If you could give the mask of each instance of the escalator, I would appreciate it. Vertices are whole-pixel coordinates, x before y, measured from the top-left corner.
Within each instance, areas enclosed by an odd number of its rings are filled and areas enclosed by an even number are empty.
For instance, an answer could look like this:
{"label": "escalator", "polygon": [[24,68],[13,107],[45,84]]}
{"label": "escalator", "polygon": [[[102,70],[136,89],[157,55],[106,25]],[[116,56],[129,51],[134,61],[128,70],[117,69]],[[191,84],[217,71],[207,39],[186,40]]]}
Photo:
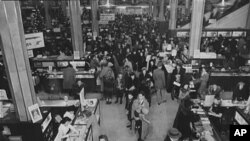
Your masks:
{"label": "escalator", "polygon": [[[214,6],[213,4],[209,4],[213,7],[211,10],[205,11],[203,22],[203,27],[206,28],[245,28],[246,26],[246,22],[248,14],[249,6],[249,0],[230,0],[233,4],[231,7],[225,10],[219,8]],[[181,29],[189,29],[190,27],[190,23],[187,24],[181,27]]]}

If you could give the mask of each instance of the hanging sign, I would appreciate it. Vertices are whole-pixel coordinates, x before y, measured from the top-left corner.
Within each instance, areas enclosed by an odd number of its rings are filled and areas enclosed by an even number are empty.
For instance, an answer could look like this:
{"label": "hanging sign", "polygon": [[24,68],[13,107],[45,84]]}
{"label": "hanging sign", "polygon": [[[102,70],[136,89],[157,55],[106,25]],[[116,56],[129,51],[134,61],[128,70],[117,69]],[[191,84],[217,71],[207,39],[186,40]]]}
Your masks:
{"label": "hanging sign", "polygon": [[44,37],[42,32],[37,33],[27,34],[25,36],[26,43],[26,46],[28,50],[32,49],[41,48],[45,46],[44,41]]}
{"label": "hanging sign", "polygon": [[115,14],[114,13],[108,14],[104,14],[103,12],[101,15],[100,13],[100,18],[99,23],[102,24],[108,24],[109,21],[114,21],[115,19]]}

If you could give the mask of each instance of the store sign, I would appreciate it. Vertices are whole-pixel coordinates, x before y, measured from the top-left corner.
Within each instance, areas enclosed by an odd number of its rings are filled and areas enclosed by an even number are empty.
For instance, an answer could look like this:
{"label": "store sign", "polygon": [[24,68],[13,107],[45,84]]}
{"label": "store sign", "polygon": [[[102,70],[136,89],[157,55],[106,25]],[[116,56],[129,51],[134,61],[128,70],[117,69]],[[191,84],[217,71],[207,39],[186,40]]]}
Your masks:
{"label": "store sign", "polygon": [[44,41],[44,37],[42,32],[37,33],[27,34],[25,36],[26,43],[26,46],[28,50],[32,49],[41,48],[45,46]]}
{"label": "store sign", "polygon": [[8,100],[8,98],[5,90],[4,89],[0,89],[0,100]]}
{"label": "store sign", "polygon": [[114,21],[115,19],[115,14],[100,14],[100,19],[99,23],[102,24],[108,24],[109,21]]}
{"label": "store sign", "polygon": [[28,57],[30,58],[34,57],[33,50],[28,50]]}

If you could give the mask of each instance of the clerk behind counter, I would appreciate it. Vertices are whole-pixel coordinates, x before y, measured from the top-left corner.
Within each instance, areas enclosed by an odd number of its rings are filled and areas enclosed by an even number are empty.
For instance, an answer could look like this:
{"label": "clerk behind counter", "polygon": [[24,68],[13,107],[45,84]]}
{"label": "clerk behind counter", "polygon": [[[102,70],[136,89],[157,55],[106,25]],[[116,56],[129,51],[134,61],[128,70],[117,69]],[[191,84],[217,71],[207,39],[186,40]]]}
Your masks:
{"label": "clerk behind counter", "polygon": [[76,133],[77,133],[77,130],[71,125],[71,121],[73,121],[68,117],[64,117],[62,120],[58,130],[58,133],[54,141],[64,141],[64,140],[66,141],[72,131]]}
{"label": "clerk behind counter", "polygon": [[243,82],[239,82],[236,86],[236,87],[233,92],[233,96],[232,100],[235,101],[244,101],[248,100],[249,94],[249,87]]}

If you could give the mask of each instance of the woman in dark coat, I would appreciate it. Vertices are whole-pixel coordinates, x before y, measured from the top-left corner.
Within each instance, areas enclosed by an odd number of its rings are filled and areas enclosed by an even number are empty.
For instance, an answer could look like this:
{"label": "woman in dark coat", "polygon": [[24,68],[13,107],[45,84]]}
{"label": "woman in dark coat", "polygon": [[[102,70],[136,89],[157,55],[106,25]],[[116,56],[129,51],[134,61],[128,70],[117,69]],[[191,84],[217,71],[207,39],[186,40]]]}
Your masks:
{"label": "woman in dark coat", "polygon": [[158,68],[157,67],[154,60],[150,60],[149,62],[148,71],[149,73],[153,74],[154,70]]}
{"label": "woman in dark coat", "polygon": [[138,78],[136,78],[134,73],[130,73],[130,79],[129,77],[128,82],[126,88],[126,89],[128,92],[133,94],[133,97],[137,97],[137,93],[139,88],[139,82]]}
{"label": "woman in dark coat", "polygon": [[[174,101],[174,98],[177,98],[178,99],[180,87],[183,86],[184,83],[185,73],[186,70],[183,68],[182,67],[180,64],[177,64],[176,68],[173,71],[171,78],[171,83],[170,83],[172,86],[172,91],[171,96]],[[176,82],[180,84],[179,86],[175,85],[174,86],[174,82]]]}
{"label": "woman in dark coat", "polygon": [[188,96],[182,100],[179,107],[176,117],[174,121],[173,127],[179,130],[182,134],[182,138],[184,139],[190,137],[190,136],[192,132],[190,125],[193,120],[193,112],[191,110],[193,104],[192,99],[193,97]]}

